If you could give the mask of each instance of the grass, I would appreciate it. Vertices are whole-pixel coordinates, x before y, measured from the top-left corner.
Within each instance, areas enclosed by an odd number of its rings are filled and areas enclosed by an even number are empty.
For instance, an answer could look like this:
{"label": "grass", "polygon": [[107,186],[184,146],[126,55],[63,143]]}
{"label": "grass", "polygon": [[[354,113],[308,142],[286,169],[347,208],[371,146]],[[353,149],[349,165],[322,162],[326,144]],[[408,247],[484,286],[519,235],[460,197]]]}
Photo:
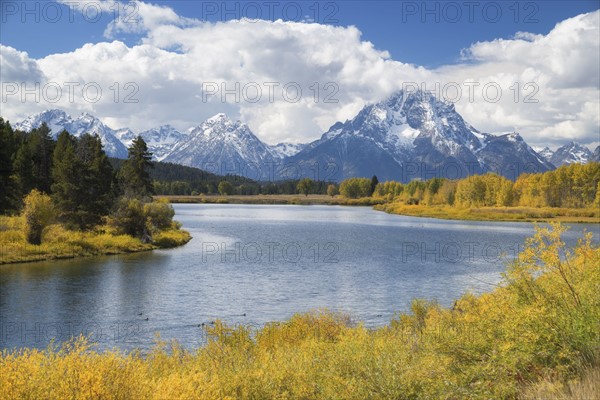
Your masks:
{"label": "grass", "polygon": [[38,246],[25,243],[22,226],[23,222],[21,217],[14,217],[0,216],[0,264],[38,261],[69,258],[127,253],[154,250],[152,249],[174,247],[187,243],[191,238],[190,234],[183,230],[174,229],[161,232],[154,235],[152,243],[144,243],[140,240],[127,235],[119,235],[112,233],[108,227],[98,227],[95,231],[88,232],[70,231],[58,224],[50,226],[44,230],[42,244]]}
{"label": "grass", "polygon": [[222,204],[284,204],[301,205],[338,205],[361,206],[370,206],[384,203],[384,199],[368,197],[356,199],[350,199],[339,196],[332,197],[327,195],[320,195],[312,194],[307,196],[301,195],[234,195],[226,196],[210,195],[188,196],[178,196],[174,195],[164,196],[155,196],[156,199],[166,199],[172,203],[191,203]]}
{"label": "grass", "polygon": [[581,377],[565,382],[551,378],[547,378],[532,385],[523,392],[523,399],[528,400],[550,399],[555,400],[573,400],[596,399],[600,397],[600,366],[596,366],[588,368],[584,370]]}
{"label": "grass", "polygon": [[528,207],[494,207],[462,208],[445,205],[441,206],[415,205],[408,205],[396,202],[386,204],[376,205],[374,209],[394,214],[422,217],[429,217],[442,219],[488,221],[539,222],[596,223],[600,223],[600,210],[592,208],[575,209],[571,208],[556,208],[544,207],[540,208]]}
{"label": "grass", "polygon": [[184,350],[176,343],[159,342],[150,353],[97,352],[82,338],[58,348],[5,351],[0,352],[0,398],[84,399],[89,398],[125,399],[132,398],[183,399],[496,399],[537,398],[585,398],[589,393],[598,394],[600,297],[596,294],[600,281],[600,249],[591,243],[591,235],[586,235],[575,249],[566,249],[560,238],[562,227],[539,228],[515,264],[509,268],[503,285],[491,292],[478,296],[467,294],[457,300],[452,308],[444,308],[432,301],[415,300],[409,313],[398,315],[385,326],[372,330],[344,315],[323,310],[294,316],[285,322],[268,324],[255,332],[247,326],[227,326],[219,321],[205,329],[210,341],[196,350]]}

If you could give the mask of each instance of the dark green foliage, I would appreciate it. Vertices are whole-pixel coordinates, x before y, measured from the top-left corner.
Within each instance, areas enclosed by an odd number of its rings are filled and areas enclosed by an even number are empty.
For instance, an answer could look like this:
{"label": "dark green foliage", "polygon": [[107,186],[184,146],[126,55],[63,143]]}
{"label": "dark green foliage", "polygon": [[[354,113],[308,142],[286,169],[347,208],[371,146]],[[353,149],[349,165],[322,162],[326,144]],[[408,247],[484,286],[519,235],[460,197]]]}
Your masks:
{"label": "dark green foliage", "polygon": [[173,219],[175,212],[172,206],[167,202],[155,201],[144,205],[144,215],[146,219],[146,227],[151,232],[161,231],[169,229],[172,227]]}
{"label": "dark green foliage", "polygon": [[229,195],[233,194],[234,189],[232,184],[230,182],[226,181],[221,181],[218,186],[218,188],[219,194],[224,195]]}
{"label": "dark green foliage", "polygon": [[114,199],[112,187],[113,175],[113,170],[103,150],[101,141],[99,137],[86,134],[77,139],[64,130],[59,136],[54,155],[54,163],[52,171],[53,184],[52,185],[53,199],[59,210],[61,220],[71,226],[80,229],[86,229],[101,222],[101,218],[109,213]]}
{"label": "dark green foliage", "polygon": [[153,202],[145,203],[141,200],[136,198],[131,198],[123,197],[118,200],[115,211],[108,220],[110,225],[117,230],[118,233],[127,234],[141,239],[145,241],[150,241],[153,234],[162,231],[167,230],[173,227],[173,218],[175,213],[171,205],[165,202]]}
{"label": "dark green foliage", "polygon": [[50,130],[46,124],[42,123],[40,127],[31,131],[28,138],[28,145],[31,152],[32,163],[33,187],[45,193],[50,193],[51,187],[51,176],[52,158],[54,147],[54,142],[50,134]]}
{"label": "dark green foliage", "polygon": [[125,196],[139,198],[146,198],[154,194],[154,188],[150,177],[149,172],[153,165],[151,161],[153,155],[149,151],[145,142],[141,136],[136,136],[128,150],[128,158],[124,163],[118,174],[121,189]]}
{"label": "dark green foliage", "polygon": [[31,149],[26,136],[23,140],[15,154],[13,164],[13,174],[16,186],[17,196],[21,197],[30,192],[35,186],[33,172],[33,161]]}
{"label": "dark green foliage", "polygon": [[13,175],[13,160],[18,145],[17,137],[7,120],[7,123],[0,116],[0,213],[4,213],[15,208],[19,197],[17,194],[17,185]]}
{"label": "dark green foliage", "polygon": [[[233,194],[242,195],[273,194],[298,194],[297,187],[299,180],[261,182],[252,180],[244,177],[232,175],[220,176],[192,167],[163,162],[153,162],[153,167],[149,172],[156,195],[185,195],[218,194],[218,186],[221,181],[230,182],[234,188]],[[332,182],[320,181],[314,181],[313,194],[326,194],[328,185]],[[120,169],[126,160],[111,158],[110,162],[116,170]]]}
{"label": "dark green foliage", "polygon": [[371,183],[370,187],[369,196],[372,196],[376,188],[378,183],[379,183],[378,179],[376,175],[372,175],[374,176],[371,179]]}
{"label": "dark green foliage", "polygon": [[116,229],[118,233],[127,234],[137,238],[141,238],[147,235],[146,222],[146,218],[144,214],[144,205],[141,200],[134,198],[129,198],[123,197],[118,200],[116,209],[109,221],[110,225]]}

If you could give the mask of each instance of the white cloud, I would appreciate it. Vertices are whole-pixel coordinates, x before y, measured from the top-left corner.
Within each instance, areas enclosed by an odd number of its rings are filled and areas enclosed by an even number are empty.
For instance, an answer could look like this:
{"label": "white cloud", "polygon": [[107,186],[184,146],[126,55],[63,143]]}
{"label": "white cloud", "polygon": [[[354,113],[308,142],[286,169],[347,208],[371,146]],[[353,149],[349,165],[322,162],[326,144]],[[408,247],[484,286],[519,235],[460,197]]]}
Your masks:
{"label": "white cloud", "polygon": [[[315,139],[334,122],[352,117],[367,103],[380,100],[402,87],[403,82],[424,82],[429,89],[436,83],[456,82],[462,87],[462,98],[456,105],[467,121],[480,130],[490,132],[517,130],[532,144],[543,145],[574,139],[587,143],[598,142],[599,84],[599,12],[581,15],[561,22],[546,35],[517,32],[514,38],[475,43],[463,52],[467,62],[430,70],[391,59],[388,53],[363,40],[357,27],[337,27],[319,24],[276,21],[234,21],[211,23],[181,17],[167,7],[138,2],[138,24],[126,24],[123,18],[108,25],[105,34],[110,37],[123,33],[141,34],[140,44],[131,47],[117,41],[86,45],[69,53],[51,55],[35,61],[11,48],[1,47],[2,62],[11,66],[7,71],[24,71],[43,82],[97,82],[103,90],[103,97],[96,103],[86,102],[81,93],[76,93],[78,101],[72,104],[66,98],[55,104],[9,104],[8,113],[14,119],[50,106],[64,108],[73,112],[85,110],[95,113],[117,127],[128,126],[138,131],[169,122],[183,130],[218,112],[225,112],[244,121],[264,140],[271,143],[287,140],[304,142]],[[231,94],[222,103],[220,93],[204,98],[202,88],[212,82],[230,89],[247,85],[249,96],[254,97],[254,88],[261,87],[262,98],[254,103],[243,97],[237,103]],[[499,84],[503,94],[497,103],[485,101],[481,87],[490,82]],[[283,85],[296,83],[302,88],[302,98],[297,102],[284,101]],[[474,91],[474,102],[469,102],[466,82],[477,82],[481,85]],[[524,87],[529,83],[537,84],[536,103],[525,103],[524,96],[533,92],[535,87]],[[139,91],[132,97],[140,103],[124,103],[125,96],[137,87]],[[269,98],[269,82],[277,82],[272,103]],[[119,83],[120,91],[118,101],[114,102],[114,83]],[[108,10],[115,10],[115,1],[101,3]],[[10,80],[15,72],[3,72],[2,81]],[[328,93],[337,103],[323,103]],[[519,87],[519,98],[515,102],[513,88]],[[126,83],[137,85],[125,90]],[[318,86],[318,103],[314,98]]]}

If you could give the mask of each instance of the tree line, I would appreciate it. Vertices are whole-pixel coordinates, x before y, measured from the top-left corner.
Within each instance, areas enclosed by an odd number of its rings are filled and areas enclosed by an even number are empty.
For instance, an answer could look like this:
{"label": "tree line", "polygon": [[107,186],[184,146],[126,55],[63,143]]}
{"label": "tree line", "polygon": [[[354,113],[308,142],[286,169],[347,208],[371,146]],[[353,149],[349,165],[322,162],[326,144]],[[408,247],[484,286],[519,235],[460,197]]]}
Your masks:
{"label": "tree line", "polygon": [[154,188],[150,175],[152,155],[143,139],[139,135],[128,149],[128,156],[115,171],[105,152],[99,136],[87,134],[76,137],[63,130],[54,141],[49,128],[45,123],[27,133],[14,129],[0,117],[0,214],[21,212],[25,220],[25,239],[32,244],[40,244],[43,228],[54,221],[74,230],[88,230],[105,223],[117,232],[148,240],[154,232],[171,227],[174,213],[171,206],[165,203],[152,203]]}
{"label": "tree line", "polygon": [[394,181],[379,183],[376,178],[353,178],[342,181],[339,186],[339,192],[343,197],[354,198],[374,196],[409,204],[438,205],[448,205],[460,207],[479,207],[492,206],[507,207],[514,206],[537,207],[560,207],[575,208],[600,207],[600,163],[592,162],[587,164],[573,164],[563,166],[555,170],[542,173],[522,174],[514,182],[497,174],[474,175],[458,180],[435,178],[425,181],[415,180],[405,184]]}

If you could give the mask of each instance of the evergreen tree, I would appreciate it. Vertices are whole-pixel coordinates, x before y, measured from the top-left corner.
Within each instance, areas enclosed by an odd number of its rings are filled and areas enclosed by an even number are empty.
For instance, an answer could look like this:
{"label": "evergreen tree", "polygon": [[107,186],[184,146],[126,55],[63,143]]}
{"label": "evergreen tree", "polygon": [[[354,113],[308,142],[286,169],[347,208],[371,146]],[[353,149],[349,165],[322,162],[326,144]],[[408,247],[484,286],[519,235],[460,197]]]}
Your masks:
{"label": "evergreen tree", "polygon": [[152,166],[151,159],[153,155],[149,152],[146,144],[141,136],[136,136],[128,150],[128,158],[123,164],[119,172],[119,181],[121,189],[126,197],[141,198],[148,197],[154,193],[152,182],[148,171]]}
{"label": "evergreen tree", "polygon": [[15,208],[17,196],[16,184],[13,175],[13,158],[17,145],[14,133],[8,121],[5,122],[0,116],[0,213],[4,213],[8,210]]}
{"label": "evergreen tree", "polygon": [[113,181],[114,175],[113,169],[104,150],[99,136],[86,134],[81,136],[78,142],[77,153],[79,161],[83,166],[82,170],[81,185],[83,197],[85,201],[80,225],[82,228],[91,226],[99,223],[102,217],[108,214],[114,201]]}
{"label": "evergreen tree", "polygon": [[52,177],[54,182],[51,187],[53,200],[58,210],[60,219],[70,225],[79,225],[79,208],[84,205],[84,200],[82,195],[81,180],[81,176],[82,166],[76,156],[77,139],[71,136],[68,132],[64,131],[59,135],[58,140],[53,156],[53,160]]}
{"label": "evergreen tree", "polygon": [[378,179],[376,175],[373,175],[371,179],[370,189],[369,194],[369,196],[372,196],[376,188],[378,183],[379,183]]}
{"label": "evergreen tree", "polygon": [[54,147],[54,142],[50,134],[50,130],[46,123],[44,123],[38,128],[33,130],[30,134],[30,147],[32,151],[34,187],[43,192],[50,193],[51,187],[51,172],[52,158]]}
{"label": "evergreen tree", "polygon": [[85,229],[99,223],[102,217],[108,214],[114,198],[112,191],[113,170],[103,149],[99,137],[86,134],[77,139],[64,130],[59,136],[54,153],[52,176],[54,181],[52,188],[54,201],[60,213],[60,218],[66,223],[80,229]]}
{"label": "evergreen tree", "polygon": [[21,198],[35,187],[33,171],[33,162],[32,153],[28,136],[26,134],[16,153],[13,164],[13,174],[17,190],[18,197]]}

